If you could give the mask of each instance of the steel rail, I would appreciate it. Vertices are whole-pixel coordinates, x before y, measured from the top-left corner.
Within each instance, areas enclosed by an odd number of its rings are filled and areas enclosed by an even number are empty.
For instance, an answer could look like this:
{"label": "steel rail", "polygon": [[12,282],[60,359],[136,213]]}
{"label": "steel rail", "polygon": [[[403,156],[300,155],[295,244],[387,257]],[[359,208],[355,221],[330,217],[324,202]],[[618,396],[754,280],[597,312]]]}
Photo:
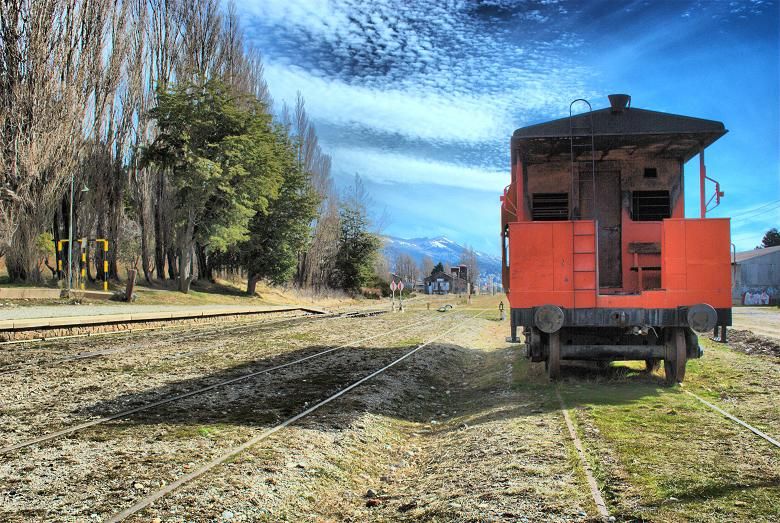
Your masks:
{"label": "steel rail", "polygon": [[169,493],[201,476],[207,472],[248,449],[256,444],[349,392],[360,385],[398,364],[437,340],[456,330],[463,328],[467,322],[475,319],[487,311],[482,311],[455,326],[439,334],[404,354],[390,363],[353,383],[296,415],[277,425],[268,429],[246,441],[242,444],[215,458],[193,471],[177,479],[159,490],[135,503],[130,507],[114,515],[106,521],[109,523],[116,523],[139,512]]}
{"label": "steel rail", "polygon": [[556,388],[555,392],[560,404],[561,410],[571,438],[577,451],[590,491],[600,517],[605,520],[610,517],[607,507],[594,476],[583,447],[582,443],[577,434],[568,411],[568,408],[563,399],[558,388]]}
{"label": "steel rail", "polygon": [[683,389],[683,392],[693,397],[706,406],[734,422],[742,426],[776,447],[780,448],[780,442],[738,418],[717,406],[711,403],[687,389]]}
{"label": "steel rail", "polygon": [[[262,327],[263,326],[308,319],[320,318],[321,316],[305,315],[275,320],[265,320],[242,323],[238,325],[229,325],[225,328],[217,329],[210,329],[214,324],[210,324],[204,329],[193,332],[183,337],[177,337],[175,333],[171,336],[150,345],[140,348],[144,350],[161,347],[173,343],[204,336],[233,331],[244,328]],[[139,350],[139,345],[87,352],[82,352],[72,355],[45,361],[14,364],[0,367],[0,376],[11,374],[30,368],[42,368],[69,362],[95,358],[107,355]],[[125,332],[98,333],[101,334],[125,334]]]}
{"label": "steel rail", "polygon": [[[197,319],[196,316],[191,318],[164,318],[148,320],[140,320],[139,323],[158,322],[170,322],[170,325],[163,325],[151,327],[130,328],[119,331],[91,332],[80,334],[47,337],[33,338],[21,340],[10,340],[0,342],[0,346],[19,344],[37,343],[41,343],[80,338],[88,338],[113,335],[130,334],[140,332],[181,328],[182,329],[188,327],[178,322],[185,320]],[[305,314],[301,314],[295,317],[316,317],[320,318],[337,317],[352,313],[352,311],[346,311],[334,310],[333,312],[321,314],[313,313]],[[206,326],[229,322],[217,320],[201,323],[195,325]],[[279,311],[268,311],[250,314],[259,315],[271,314]],[[231,316],[229,315],[224,315],[220,317]],[[242,316],[248,315],[246,314],[239,314]],[[221,316],[215,316],[216,319]]]}
{"label": "steel rail", "polygon": [[0,456],[15,450],[52,440],[78,431],[127,416],[162,405],[197,395],[225,386],[240,382],[264,374],[310,360],[351,346],[425,323],[430,323],[437,320],[426,320],[421,321],[400,327],[378,334],[356,340],[352,342],[322,351],[288,362],[225,380],[208,386],[119,412],[51,433],[0,448]]}
{"label": "steel rail", "polygon": [[[82,338],[89,338],[114,335],[131,334],[140,332],[173,329],[183,329],[192,325],[183,325],[179,322],[189,320],[198,319],[198,317],[192,317],[188,318],[164,318],[144,320],[138,320],[135,322],[124,322],[127,323],[133,323],[170,322],[170,325],[162,325],[150,327],[130,328],[117,331],[93,332],[58,336],[33,338],[20,340],[11,340],[0,342],[0,346],[23,344],[54,342],[61,340],[66,340]],[[197,326],[208,326],[223,323],[232,323],[229,321],[214,319],[216,320],[195,324]],[[338,313],[328,313],[322,314],[311,313],[307,314],[301,314],[295,317],[322,316],[327,316]],[[251,313],[253,315],[258,315],[262,316],[281,311],[267,311],[269,312]],[[214,316],[214,318],[222,318],[230,316],[230,315]],[[246,316],[249,314],[236,314],[236,316]]]}
{"label": "steel rail", "polygon": [[[89,352],[83,352],[73,355],[42,362],[15,364],[0,367],[0,376],[11,374],[30,368],[42,368],[66,363],[137,350],[146,350],[161,347],[169,344],[209,335],[235,331],[241,329],[252,329],[256,327],[261,327],[305,320],[322,320],[354,317],[374,314],[387,311],[380,309],[367,310],[323,315],[307,314],[273,320],[264,319],[251,322],[245,322],[238,325],[229,325],[225,328],[221,327],[210,329],[208,327],[215,327],[226,322],[210,322],[203,330],[199,330],[183,337],[176,337],[175,333],[171,336],[160,341],[144,347],[135,346],[120,348],[106,349]],[[92,335],[124,334],[128,331],[115,331],[106,333],[98,333]]]}

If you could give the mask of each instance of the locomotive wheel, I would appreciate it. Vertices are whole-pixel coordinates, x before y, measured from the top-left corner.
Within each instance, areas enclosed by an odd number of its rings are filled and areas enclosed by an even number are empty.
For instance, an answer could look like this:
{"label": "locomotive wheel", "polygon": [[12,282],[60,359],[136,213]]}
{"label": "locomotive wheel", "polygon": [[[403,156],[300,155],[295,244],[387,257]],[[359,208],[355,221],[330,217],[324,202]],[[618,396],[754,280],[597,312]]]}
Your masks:
{"label": "locomotive wheel", "polygon": [[657,358],[650,359],[645,359],[645,372],[652,373],[660,369],[661,360]]}
{"label": "locomotive wheel", "polygon": [[560,336],[559,332],[548,334],[548,357],[545,365],[549,379],[554,381],[560,377]]}
{"label": "locomotive wheel", "polygon": [[684,330],[681,328],[675,328],[671,330],[666,343],[666,357],[664,361],[666,380],[667,385],[673,385],[677,383],[681,383],[684,379],[687,359],[687,349]]}

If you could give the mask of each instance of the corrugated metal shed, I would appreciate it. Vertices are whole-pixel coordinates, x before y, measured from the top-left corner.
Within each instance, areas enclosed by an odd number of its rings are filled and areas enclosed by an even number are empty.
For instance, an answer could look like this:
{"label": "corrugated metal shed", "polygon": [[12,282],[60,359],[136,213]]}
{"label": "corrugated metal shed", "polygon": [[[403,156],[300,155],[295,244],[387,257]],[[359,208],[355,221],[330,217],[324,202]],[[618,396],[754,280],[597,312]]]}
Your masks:
{"label": "corrugated metal shed", "polygon": [[772,246],[774,247],[769,247],[736,253],[736,262],[738,263],[758,257],[766,256],[773,253],[780,252],[780,246]]}
{"label": "corrugated metal shed", "polygon": [[733,276],[733,298],[735,303],[744,303],[753,304],[753,296],[767,294],[771,303],[778,303],[780,299],[780,246],[766,248],[736,253]]}

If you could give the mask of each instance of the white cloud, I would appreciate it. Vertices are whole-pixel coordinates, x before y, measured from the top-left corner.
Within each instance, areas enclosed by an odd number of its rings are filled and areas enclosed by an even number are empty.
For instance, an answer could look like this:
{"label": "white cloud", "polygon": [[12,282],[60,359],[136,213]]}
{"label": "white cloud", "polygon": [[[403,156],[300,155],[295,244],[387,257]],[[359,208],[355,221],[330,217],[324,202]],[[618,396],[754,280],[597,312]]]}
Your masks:
{"label": "white cloud", "polygon": [[509,182],[509,172],[487,170],[450,163],[432,161],[400,154],[389,153],[374,149],[342,147],[329,150],[334,159],[334,165],[339,173],[350,175],[358,173],[374,182],[384,184],[430,184],[444,186],[457,187],[486,192],[496,192],[496,202],[498,202],[498,197]]}
{"label": "white cloud", "polygon": [[279,100],[294,100],[296,91],[300,90],[306,100],[307,109],[315,119],[343,125],[352,124],[419,139],[475,142],[493,140],[498,136],[503,136],[511,126],[506,110],[491,97],[469,96],[453,96],[442,93],[406,90],[389,88],[380,89],[351,85],[339,80],[321,78],[295,67],[271,63],[266,64],[265,75],[273,96]]}

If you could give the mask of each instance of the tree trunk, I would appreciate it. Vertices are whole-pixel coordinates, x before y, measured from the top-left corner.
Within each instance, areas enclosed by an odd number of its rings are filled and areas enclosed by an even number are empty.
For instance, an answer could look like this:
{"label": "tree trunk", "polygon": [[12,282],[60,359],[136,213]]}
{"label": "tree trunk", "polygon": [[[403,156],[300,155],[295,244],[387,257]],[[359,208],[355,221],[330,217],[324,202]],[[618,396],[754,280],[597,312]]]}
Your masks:
{"label": "tree trunk", "polygon": [[191,282],[191,278],[189,274],[189,267],[191,259],[191,249],[183,249],[179,254],[179,291],[185,294],[189,292]]}
{"label": "tree trunk", "polygon": [[190,210],[186,226],[184,230],[180,231],[179,238],[179,290],[185,294],[189,292],[190,286],[192,279],[192,263],[194,247],[194,220],[193,211]]}
{"label": "tree trunk", "polygon": [[6,262],[8,275],[11,282],[28,282],[37,281],[37,277],[35,254],[35,234],[30,223],[20,223],[12,238],[11,245],[6,254]]}
{"label": "tree trunk", "polygon": [[[161,280],[165,280],[165,257],[167,244],[165,236],[165,232],[163,212],[164,186],[164,174],[159,172],[156,180],[157,184],[156,191],[156,203],[154,215],[155,255],[155,263],[157,278]],[[169,278],[173,279],[175,276],[175,271],[169,270]],[[171,249],[169,249],[169,264],[172,268],[173,262],[170,256]]]}
{"label": "tree trunk", "polygon": [[176,267],[176,259],[177,253],[175,248],[171,246],[167,250],[168,274],[169,279],[174,280],[178,278],[178,271]]}
{"label": "tree trunk", "polygon": [[299,252],[297,269],[295,279],[298,288],[303,288],[305,283],[305,275],[307,268],[306,266],[307,262],[307,254],[305,251],[300,253]]}
{"label": "tree trunk", "polygon": [[151,283],[151,275],[149,270],[150,264],[147,230],[148,225],[146,221],[146,209],[145,203],[142,202],[139,210],[139,223],[141,231],[141,250],[142,266],[145,280],[147,283]]}
{"label": "tree trunk", "polygon": [[256,288],[257,284],[260,280],[260,277],[257,275],[250,275],[248,279],[247,286],[247,295],[254,296],[256,292]]}
{"label": "tree trunk", "polygon": [[[121,203],[123,199],[123,191],[122,187],[114,187],[111,191],[111,196],[108,216],[106,217],[107,221],[107,235],[105,238],[109,240],[109,249],[107,253],[103,252],[102,260],[107,257],[109,272],[107,277],[119,281],[118,260],[119,232],[120,223],[122,218],[122,212]],[[115,176],[121,180],[122,172],[118,167],[115,171]]]}
{"label": "tree trunk", "polygon": [[58,252],[57,247],[61,238],[60,229],[61,215],[61,211],[59,207],[55,211],[53,219],[53,238],[55,253],[55,266],[57,269],[57,273],[55,274],[55,278],[59,279],[63,277],[63,273],[59,270],[60,262],[64,269],[66,263],[64,259],[65,250]]}
{"label": "tree trunk", "polygon": [[207,280],[213,282],[213,275],[212,270],[208,262],[208,258],[207,256],[205,247],[196,242],[196,251],[198,263],[198,279]]}

